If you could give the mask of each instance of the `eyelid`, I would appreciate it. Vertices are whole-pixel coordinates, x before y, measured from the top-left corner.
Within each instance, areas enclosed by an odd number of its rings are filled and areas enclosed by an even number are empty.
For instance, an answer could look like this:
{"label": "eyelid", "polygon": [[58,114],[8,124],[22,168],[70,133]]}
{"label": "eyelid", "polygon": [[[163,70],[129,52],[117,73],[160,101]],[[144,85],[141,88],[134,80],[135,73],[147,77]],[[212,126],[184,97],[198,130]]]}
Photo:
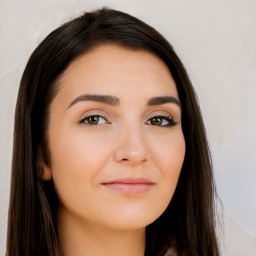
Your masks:
{"label": "eyelid", "polygon": [[99,108],[100,109],[96,108],[97,109],[93,108],[88,108],[90,109],[87,109],[80,113],[79,118],[78,116],[79,120],[80,120],[84,119],[89,116],[100,116],[108,120],[110,120],[110,117],[108,113],[104,110]]}
{"label": "eyelid", "polygon": [[179,116],[178,117],[178,113],[177,113],[171,109],[167,108],[161,109],[156,108],[158,109],[153,109],[149,111],[147,112],[149,113],[145,113],[145,119],[150,119],[154,117],[168,117],[172,119],[173,120],[178,120]]}

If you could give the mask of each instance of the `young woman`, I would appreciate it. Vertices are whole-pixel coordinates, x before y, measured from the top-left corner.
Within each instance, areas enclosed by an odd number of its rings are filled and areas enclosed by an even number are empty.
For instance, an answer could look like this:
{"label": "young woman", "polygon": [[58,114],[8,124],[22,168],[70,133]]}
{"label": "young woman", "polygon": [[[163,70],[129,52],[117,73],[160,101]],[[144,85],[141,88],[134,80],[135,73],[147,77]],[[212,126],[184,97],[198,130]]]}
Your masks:
{"label": "young woman", "polygon": [[137,256],[190,255],[188,256],[219,255],[215,229],[214,206],[214,185],[209,152],[202,119],[194,91],[183,65],[168,42],[156,30],[139,20],[127,14],[109,9],[103,9],[85,14],[63,25],[48,35],[32,54],[25,69],[21,82],[16,106],[11,188],[8,229],[7,256],[21,255],[82,256],[108,255]]}

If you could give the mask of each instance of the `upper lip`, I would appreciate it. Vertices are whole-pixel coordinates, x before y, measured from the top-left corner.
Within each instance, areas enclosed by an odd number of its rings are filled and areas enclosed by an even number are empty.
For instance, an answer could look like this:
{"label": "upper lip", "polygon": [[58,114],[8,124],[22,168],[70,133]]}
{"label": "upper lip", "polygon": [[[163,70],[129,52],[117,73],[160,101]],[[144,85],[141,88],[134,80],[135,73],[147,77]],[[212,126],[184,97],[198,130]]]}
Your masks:
{"label": "upper lip", "polygon": [[123,184],[155,184],[152,181],[146,178],[142,177],[124,177],[126,178],[121,178],[113,180],[108,181],[103,183],[104,184],[112,184],[116,183]]}

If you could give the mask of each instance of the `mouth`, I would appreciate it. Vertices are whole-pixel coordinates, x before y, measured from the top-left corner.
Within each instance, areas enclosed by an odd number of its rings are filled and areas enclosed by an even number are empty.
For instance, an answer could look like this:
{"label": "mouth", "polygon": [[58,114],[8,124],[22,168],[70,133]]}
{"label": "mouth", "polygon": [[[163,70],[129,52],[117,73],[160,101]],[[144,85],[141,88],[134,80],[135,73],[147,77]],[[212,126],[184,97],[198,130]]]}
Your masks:
{"label": "mouth", "polygon": [[113,180],[102,184],[105,186],[110,189],[118,191],[125,193],[132,194],[142,193],[147,191],[151,189],[155,184],[151,181],[145,178],[140,178],[126,177],[128,178],[124,178]]}

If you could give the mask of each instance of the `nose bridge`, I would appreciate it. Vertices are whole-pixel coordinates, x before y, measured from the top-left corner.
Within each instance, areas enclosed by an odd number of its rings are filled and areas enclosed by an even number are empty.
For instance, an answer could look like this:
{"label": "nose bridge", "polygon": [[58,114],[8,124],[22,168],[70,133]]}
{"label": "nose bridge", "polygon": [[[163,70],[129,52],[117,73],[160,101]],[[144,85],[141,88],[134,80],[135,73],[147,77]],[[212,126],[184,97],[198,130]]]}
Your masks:
{"label": "nose bridge", "polygon": [[120,131],[118,141],[118,145],[116,149],[115,156],[115,160],[119,162],[125,161],[131,163],[129,164],[135,165],[143,162],[149,159],[149,153],[146,141],[146,137],[142,126],[139,122],[129,122],[127,125],[127,123],[120,127]]}

